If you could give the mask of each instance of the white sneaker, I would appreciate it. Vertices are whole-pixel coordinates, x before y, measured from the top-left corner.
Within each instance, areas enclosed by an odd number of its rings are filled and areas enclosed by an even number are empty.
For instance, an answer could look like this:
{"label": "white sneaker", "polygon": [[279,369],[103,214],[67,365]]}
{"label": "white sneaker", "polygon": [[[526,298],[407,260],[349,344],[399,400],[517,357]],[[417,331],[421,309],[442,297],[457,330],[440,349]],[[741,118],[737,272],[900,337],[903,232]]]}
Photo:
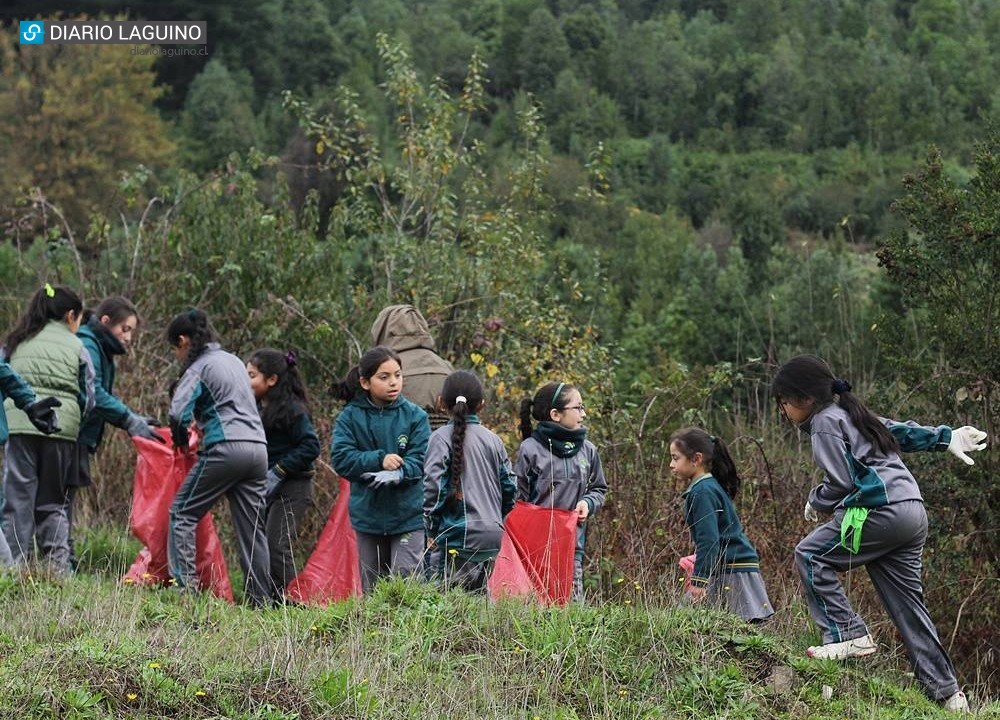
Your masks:
{"label": "white sneaker", "polygon": [[861,637],[841,642],[809,647],[806,652],[807,656],[815,658],[841,660],[854,657],[861,657],[873,654],[878,650],[873,637],[869,634]]}
{"label": "white sneaker", "polygon": [[943,708],[946,710],[959,713],[969,713],[970,709],[964,692],[959,691],[943,701]]}

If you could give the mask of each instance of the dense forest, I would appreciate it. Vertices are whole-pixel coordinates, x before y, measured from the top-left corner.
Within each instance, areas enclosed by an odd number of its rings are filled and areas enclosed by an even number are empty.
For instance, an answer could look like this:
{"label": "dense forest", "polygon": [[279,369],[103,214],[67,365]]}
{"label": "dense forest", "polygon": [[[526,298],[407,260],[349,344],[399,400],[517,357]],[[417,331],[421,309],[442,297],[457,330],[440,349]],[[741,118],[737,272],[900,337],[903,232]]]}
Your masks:
{"label": "dense forest", "polygon": [[[813,481],[806,446],[778,417],[767,384],[776,364],[801,351],[820,353],[883,415],[997,431],[1000,193],[1000,85],[1000,4],[984,0],[255,0],[213,3],[82,0],[72,6],[43,1],[8,3],[0,46],[0,222],[0,325],[9,328],[32,289],[49,278],[80,288],[89,303],[111,293],[128,293],[144,312],[143,336],[121,374],[121,393],[133,404],[160,413],[175,373],[161,335],[171,313],[196,304],[209,311],[229,347],[242,354],[267,343],[297,349],[325,426],[335,409],[325,390],[364,349],[373,317],[388,302],[414,302],[431,318],[443,355],[484,375],[491,395],[489,418],[513,448],[515,403],[545,380],[564,377],[582,386],[610,475],[612,498],[592,542],[588,582],[610,595],[616,573],[651,574],[688,547],[663,447],[670,430],[694,421],[732,439],[747,482],[740,506],[780,600],[795,596],[790,549],[802,534],[801,501]],[[996,458],[987,450],[972,469],[932,456],[913,459],[933,519],[927,566],[929,603],[971,682],[996,685],[998,567]],[[85,17],[207,20],[209,43],[205,56],[131,55],[129,46],[18,46],[15,19]],[[84,520],[121,525],[131,450],[117,437],[98,468],[108,481],[88,501]]]}

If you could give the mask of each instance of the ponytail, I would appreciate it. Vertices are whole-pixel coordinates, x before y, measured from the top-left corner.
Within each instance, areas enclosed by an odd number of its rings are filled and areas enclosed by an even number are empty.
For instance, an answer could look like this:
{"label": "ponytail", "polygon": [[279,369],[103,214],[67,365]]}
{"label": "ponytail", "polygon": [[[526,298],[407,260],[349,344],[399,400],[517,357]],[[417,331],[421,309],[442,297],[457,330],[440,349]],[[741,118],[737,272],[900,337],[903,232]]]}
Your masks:
{"label": "ponytail", "polygon": [[773,382],[773,394],[778,403],[783,399],[801,400],[812,399],[818,409],[835,402],[846,411],[852,423],[864,437],[884,454],[899,452],[898,442],[885,425],[851,392],[852,386],[848,381],[836,377],[831,369],[822,359],[812,355],[800,355],[793,358],[779,368]]}
{"label": "ponytail", "polygon": [[711,473],[731,498],[735,498],[739,491],[741,482],[735,463],[722,439],[712,435],[699,428],[689,427],[677,431],[672,434],[670,440],[681,454],[692,461],[697,452],[702,454],[704,465],[710,469]]}
{"label": "ponytail", "polygon": [[53,286],[47,283],[33,294],[24,315],[19,320],[7,336],[4,343],[4,355],[8,359],[13,355],[18,345],[34,336],[51,320],[61,320],[71,311],[82,317],[83,305],[81,298],[72,290],[64,286]]}
{"label": "ponytail", "polygon": [[572,384],[551,382],[540,388],[535,394],[533,398],[522,399],[519,416],[520,420],[519,427],[523,440],[529,438],[533,433],[532,420],[542,422],[550,419],[550,411],[554,409],[560,411],[565,410],[569,395],[575,388]]}

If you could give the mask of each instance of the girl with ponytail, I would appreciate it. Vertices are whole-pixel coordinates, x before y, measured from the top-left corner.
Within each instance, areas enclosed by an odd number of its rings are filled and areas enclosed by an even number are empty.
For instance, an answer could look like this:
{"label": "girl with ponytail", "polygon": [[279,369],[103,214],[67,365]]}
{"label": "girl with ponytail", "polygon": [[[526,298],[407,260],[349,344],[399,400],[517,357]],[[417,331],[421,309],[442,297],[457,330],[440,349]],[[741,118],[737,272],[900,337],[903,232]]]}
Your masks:
{"label": "girl with ponytail", "polygon": [[95,404],[94,370],[89,355],[76,333],[82,320],[83,304],[77,293],[66,287],[47,284],[35,292],[24,314],[6,338],[2,355],[12,369],[45,400],[29,404],[14,394],[5,400],[4,410],[9,426],[9,438],[4,455],[3,491],[6,501],[3,507],[4,532],[12,557],[2,559],[18,565],[28,564],[34,559],[36,543],[45,563],[58,576],[68,575],[71,569],[67,507],[70,483],[75,481],[79,467],[77,441],[82,422]]}
{"label": "girl with ponytail", "polygon": [[425,547],[423,513],[423,469],[430,431],[427,413],[403,395],[404,377],[400,354],[386,346],[376,346],[366,352],[334,390],[347,405],[336,418],[331,449],[331,460],[336,472],[350,482],[349,516],[356,535],[362,588],[363,593],[369,594],[380,579],[390,576],[413,576],[421,573]]}
{"label": "girl with ponytail", "polygon": [[244,593],[248,601],[255,606],[272,605],[273,598],[265,524],[265,490],[268,467],[267,440],[245,365],[238,357],[222,349],[206,314],[201,309],[191,309],[175,316],[167,327],[166,338],[184,368],[172,394],[169,418],[174,447],[180,452],[189,452],[189,430],[192,423],[197,426],[202,441],[198,458],[178,490],[169,512],[168,563],[171,576],[181,590],[192,592],[199,590],[199,579],[196,570],[196,526],[224,494],[228,498],[245,582]]}
{"label": "girl with ponytail", "polygon": [[483,386],[478,377],[469,371],[461,370],[453,373],[445,380],[438,403],[439,409],[451,416],[450,423],[431,434],[424,466],[424,515],[432,570],[441,580],[446,588],[459,587],[475,592],[484,592],[502,539],[504,518],[514,507],[516,484],[505,447],[498,436],[480,424],[478,413],[485,405]]}
{"label": "girl with ponytail", "polygon": [[774,614],[759,568],[759,556],[744,532],[733,502],[739,490],[741,482],[734,463],[724,442],[701,429],[692,427],[679,430],[670,437],[670,467],[674,475],[689,484],[683,495],[685,506],[685,517],[696,549],[694,569],[687,594],[688,601],[699,602],[707,600],[724,608],[750,622],[762,622]]}
{"label": "girl with ponytail", "polygon": [[984,448],[986,434],[969,426],[953,429],[947,426],[925,427],[912,422],[903,423],[875,416],[852,392],[851,383],[837,377],[821,358],[801,354],[779,368],[773,384],[773,393],[783,415],[810,436],[814,461],[824,474],[823,482],[811,491],[805,507],[805,519],[816,522],[821,514],[833,516],[797,544],[795,555],[811,616],[823,632],[823,645],[807,648],[811,657],[842,659],[872,654],[878,649],[863,619],[851,608],[838,575],[864,565],[885,607],[901,635],[917,679],[928,695],[949,710],[968,712],[968,703],[957,682],[954,669],[939,639],[923,599],[921,575],[923,547],[927,536],[927,516],[918,484],[899,456],[899,451],[948,450],[968,464],[974,463],[965,453]]}
{"label": "girl with ponytail", "polygon": [[[583,601],[583,565],[587,520],[603,506],[608,487],[595,445],[586,438],[587,430],[583,423],[587,416],[580,392],[572,384],[552,382],[541,387],[532,398],[525,398],[521,404],[520,426],[522,439],[515,468],[518,484],[518,499],[544,507],[575,511],[578,519],[577,542],[574,564],[573,599]],[[532,420],[539,424],[532,428]]]}

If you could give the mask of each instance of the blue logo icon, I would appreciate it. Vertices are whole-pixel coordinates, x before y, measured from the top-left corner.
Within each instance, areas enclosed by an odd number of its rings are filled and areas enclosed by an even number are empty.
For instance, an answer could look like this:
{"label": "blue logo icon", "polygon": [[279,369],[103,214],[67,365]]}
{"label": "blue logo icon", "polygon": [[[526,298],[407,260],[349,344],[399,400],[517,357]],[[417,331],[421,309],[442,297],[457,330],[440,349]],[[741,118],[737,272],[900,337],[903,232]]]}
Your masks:
{"label": "blue logo icon", "polygon": [[45,38],[45,21],[36,20],[32,21],[22,21],[20,23],[20,44],[44,44]]}

